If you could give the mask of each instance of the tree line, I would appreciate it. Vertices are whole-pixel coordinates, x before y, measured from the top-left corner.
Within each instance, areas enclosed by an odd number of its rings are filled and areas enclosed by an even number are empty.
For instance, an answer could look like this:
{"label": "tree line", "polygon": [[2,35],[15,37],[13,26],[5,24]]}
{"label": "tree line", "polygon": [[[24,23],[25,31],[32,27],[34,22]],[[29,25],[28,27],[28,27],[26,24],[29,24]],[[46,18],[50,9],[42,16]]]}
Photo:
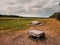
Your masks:
{"label": "tree line", "polygon": [[23,16],[13,15],[6,15],[0,14],[0,17],[21,17]]}
{"label": "tree line", "polygon": [[48,18],[55,18],[59,20],[60,20],[60,12],[56,12],[58,13],[55,13]]}

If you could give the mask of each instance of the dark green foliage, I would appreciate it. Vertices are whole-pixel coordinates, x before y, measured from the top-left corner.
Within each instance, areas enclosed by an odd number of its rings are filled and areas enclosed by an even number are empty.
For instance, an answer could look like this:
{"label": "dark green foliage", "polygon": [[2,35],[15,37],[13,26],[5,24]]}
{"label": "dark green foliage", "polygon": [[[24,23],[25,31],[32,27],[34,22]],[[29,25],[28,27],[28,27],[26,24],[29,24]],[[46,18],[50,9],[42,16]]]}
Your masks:
{"label": "dark green foliage", "polygon": [[58,13],[56,17],[59,21],[60,19],[60,13]]}
{"label": "dark green foliage", "polygon": [[58,13],[55,13],[48,18],[56,18],[57,14]]}
{"label": "dark green foliage", "polygon": [[4,15],[0,14],[0,17],[20,17],[16,15]]}
{"label": "dark green foliage", "polygon": [[49,17],[50,18],[55,18],[59,20],[60,20],[60,12],[56,13]]}

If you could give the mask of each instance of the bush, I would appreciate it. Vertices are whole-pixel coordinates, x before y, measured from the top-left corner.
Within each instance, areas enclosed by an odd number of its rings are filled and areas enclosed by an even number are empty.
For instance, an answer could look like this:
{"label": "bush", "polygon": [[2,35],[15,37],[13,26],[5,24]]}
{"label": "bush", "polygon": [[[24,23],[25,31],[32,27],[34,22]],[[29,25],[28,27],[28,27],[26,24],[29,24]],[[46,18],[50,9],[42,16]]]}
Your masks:
{"label": "bush", "polygon": [[60,12],[56,13],[55,13],[48,18],[57,18],[55,19],[60,20]]}
{"label": "bush", "polygon": [[58,13],[56,17],[59,21],[60,19],[60,13]]}

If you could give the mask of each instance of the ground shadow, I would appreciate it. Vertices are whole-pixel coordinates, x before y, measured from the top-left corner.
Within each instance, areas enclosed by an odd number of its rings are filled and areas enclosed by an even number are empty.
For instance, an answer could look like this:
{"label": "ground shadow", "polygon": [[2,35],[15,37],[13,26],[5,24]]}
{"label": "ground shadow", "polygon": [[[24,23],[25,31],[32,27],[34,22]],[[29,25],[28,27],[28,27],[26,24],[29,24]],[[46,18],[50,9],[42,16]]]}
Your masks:
{"label": "ground shadow", "polygon": [[28,38],[36,42],[40,41],[44,41],[48,38],[44,37],[45,38],[42,37],[38,38],[33,36],[28,36]]}

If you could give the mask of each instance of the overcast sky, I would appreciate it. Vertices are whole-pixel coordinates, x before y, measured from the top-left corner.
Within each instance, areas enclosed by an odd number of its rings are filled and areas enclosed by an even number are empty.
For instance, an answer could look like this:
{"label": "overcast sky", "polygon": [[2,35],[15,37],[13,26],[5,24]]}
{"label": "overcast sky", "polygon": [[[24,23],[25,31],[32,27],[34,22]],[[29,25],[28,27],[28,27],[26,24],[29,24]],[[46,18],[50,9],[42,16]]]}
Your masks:
{"label": "overcast sky", "polygon": [[38,17],[44,17],[42,16],[47,17],[55,13],[56,12],[60,12],[59,1],[60,0],[0,0],[0,14],[15,14],[21,16],[26,16],[26,17],[30,16],[30,17],[32,16],[35,17],[33,16]]}

